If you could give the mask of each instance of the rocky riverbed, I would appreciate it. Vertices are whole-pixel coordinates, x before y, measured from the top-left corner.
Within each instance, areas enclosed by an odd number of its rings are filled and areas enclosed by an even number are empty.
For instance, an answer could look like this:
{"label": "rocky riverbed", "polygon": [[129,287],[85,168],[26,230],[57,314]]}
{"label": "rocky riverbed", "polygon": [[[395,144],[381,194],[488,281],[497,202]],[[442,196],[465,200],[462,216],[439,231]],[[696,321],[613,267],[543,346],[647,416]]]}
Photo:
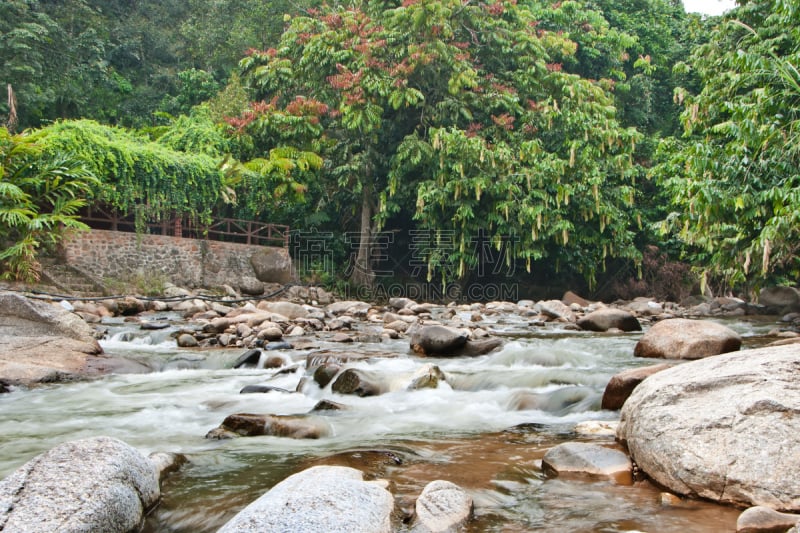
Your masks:
{"label": "rocky riverbed", "polygon": [[[466,494],[475,510],[461,528],[473,531],[519,531],[535,529],[701,531],[735,530],[739,510],[694,499],[708,496],[699,489],[681,490],[655,477],[668,493],[646,481],[647,475],[658,476],[638,441],[653,441],[657,452],[672,445],[655,438],[660,433],[648,425],[644,438],[628,435],[638,414],[623,410],[624,425],[616,436],[617,406],[601,409],[601,397],[613,375],[667,361],[654,376],[692,364],[730,356],[715,354],[774,343],[795,342],[798,318],[789,312],[763,318],[747,314],[766,310],[729,298],[676,305],[646,299],[600,305],[568,293],[560,300],[440,306],[397,298],[382,306],[361,302],[336,302],[324,291],[296,286],[273,301],[244,300],[235,294],[194,293],[173,286],[162,298],[37,303],[6,292],[2,316],[11,318],[20,307],[41,309],[43,320],[25,314],[25,335],[12,334],[10,318],[0,330],[0,348],[14,337],[49,338],[45,353],[62,365],[52,372],[22,351],[0,350],[0,378],[11,392],[0,395],[0,476],[5,476],[30,458],[73,439],[107,434],[144,451],[182,453],[189,462],[163,480],[160,502],[144,523],[147,531],[215,531],[273,485],[314,465],[344,466],[360,470],[365,480],[384,479],[393,503],[388,522],[393,529],[418,529],[423,515],[430,531],[463,512]],[[58,335],[71,339],[70,330],[53,327],[51,314],[83,318],[102,349],[59,358]],[[778,393],[765,388],[764,396],[734,407],[735,413],[789,413],[773,421],[784,441],[794,430],[792,396],[768,403]],[[720,499],[740,506],[759,503],[792,512],[791,499]],[[419,496],[457,501],[451,517],[429,516],[438,506]],[[645,377],[622,378],[616,401],[620,406]],[[789,365],[800,360],[800,344],[779,349]],[[780,469],[792,468],[794,456],[768,452]],[[707,325],[706,330],[683,336],[690,328],[673,319],[691,319],[691,327]],[[625,443],[635,440],[633,463],[614,437]],[[43,353],[31,339],[28,353]],[[679,327],[659,334],[664,324]],[[778,379],[775,391],[788,388]],[[688,367],[683,382],[695,375]]]}

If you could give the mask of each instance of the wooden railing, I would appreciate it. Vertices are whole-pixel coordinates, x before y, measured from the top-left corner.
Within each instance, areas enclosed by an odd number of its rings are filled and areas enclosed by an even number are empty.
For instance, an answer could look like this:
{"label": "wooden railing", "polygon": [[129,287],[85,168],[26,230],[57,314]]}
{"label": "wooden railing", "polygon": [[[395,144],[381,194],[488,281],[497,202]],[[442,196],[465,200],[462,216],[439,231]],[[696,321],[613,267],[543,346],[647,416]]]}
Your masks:
{"label": "wooden railing", "polygon": [[[173,218],[156,223],[145,223],[148,234],[164,235],[188,238],[213,240],[251,245],[278,246],[289,247],[290,226],[265,223],[256,221],[224,218],[213,219],[211,225],[198,225],[187,219]],[[125,232],[137,232],[134,215],[122,215],[114,211],[94,206],[85,210],[81,215],[81,220],[91,228]]]}

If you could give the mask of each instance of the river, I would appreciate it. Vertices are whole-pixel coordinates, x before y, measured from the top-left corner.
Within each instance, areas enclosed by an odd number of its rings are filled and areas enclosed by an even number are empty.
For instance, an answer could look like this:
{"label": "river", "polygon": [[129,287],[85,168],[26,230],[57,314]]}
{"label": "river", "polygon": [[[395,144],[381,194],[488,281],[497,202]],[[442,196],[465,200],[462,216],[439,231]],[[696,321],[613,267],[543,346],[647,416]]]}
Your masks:
{"label": "river", "polygon": [[[305,356],[312,350],[275,351],[299,370],[281,373],[274,369],[231,369],[243,349],[206,351],[180,350],[168,336],[173,329],[147,333],[119,320],[110,320],[108,337],[100,343],[108,354],[141,361],[155,370],[151,373],[118,374],[91,381],[49,385],[0,395],[0,478],[36,455],[64,441],[96,435],[114,436],[146,452],[163,451],[184,453],[190,462],[164,482],[162,503],[147,517],[145,532],[214,532],[244,506],[290,474],[315,464],[345,464],[364,470],[368,477],[389,478],[400,509],[409,509],[427,481],[444,478],[463,486],[474,497],[476,517],[468,531],[614,531],[705,532],[734,530],[738,509],[687,500],[665,505],[660,490],[643,481],[628,487],[601,480],[545,478],[539,464],[547,449],[562,441],[579,440],[611,445],[613,438],[577,435],[573,429],[578,421],[618,419],[618,413],[598,409],[602,392],[610,377],[621,370],[658,363],[631,357],[639,334],[594,334],[564,330],[556,326],[531,328],[523,317],[512,315],[493,315],[482,325],[505,339],[504,348],[490,355],[468,358],[421,358],[410,353],[407,340],[342,344],[319,339],[318,348],[347,353],[376,353],[376,357],[349,364],[382,376],[390,392],[372,397],[343,396],[309,382],[298,392],[238,393],[246,385],[267,384],[294,392],[304,373]],[[205,434],[231,413],[305,414],[321,399],[332,399],[352,408],[323,415],[331,435],[315,441],[272,437],[245,437],[227,440],[205,439]],[[406,390],[410,374],[429,362],[438,365],[448,378],[435,389]],[[557,401],[545,410],[515,410],[519,397],[532,392],[577,399]],[[737,320],[724,322],[744,336],[746,343],[755,344],[772,323]]]}

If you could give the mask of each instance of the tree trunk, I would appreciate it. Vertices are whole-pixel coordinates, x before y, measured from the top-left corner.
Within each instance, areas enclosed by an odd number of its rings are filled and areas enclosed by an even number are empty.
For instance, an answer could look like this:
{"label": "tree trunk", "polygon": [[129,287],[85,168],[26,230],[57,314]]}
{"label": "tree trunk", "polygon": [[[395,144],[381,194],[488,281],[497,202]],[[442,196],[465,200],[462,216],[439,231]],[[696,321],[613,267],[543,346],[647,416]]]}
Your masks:
{"label": "tree trunk", "polygon": [[358,250],[352,270],[351,276],[351,280],[355,285],[365,287],[373,287],[375,276],[372,266],[373,222],[372,184],[365,184],[362,190],[362,198],[361,219]]}

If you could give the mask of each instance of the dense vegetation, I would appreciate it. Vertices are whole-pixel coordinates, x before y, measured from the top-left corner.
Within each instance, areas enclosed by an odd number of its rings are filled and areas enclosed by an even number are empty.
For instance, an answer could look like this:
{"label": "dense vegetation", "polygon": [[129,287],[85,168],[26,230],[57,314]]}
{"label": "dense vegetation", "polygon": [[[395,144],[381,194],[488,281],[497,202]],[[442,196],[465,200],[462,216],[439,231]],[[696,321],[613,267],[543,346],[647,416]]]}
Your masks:
{"label": "dense vegetation", "polygon": [[[81,226],[73,217],[85,202],[98,202],[151,220],[180,214],[206,221],[212,214],[258,219],[332,233],[330,245],[340,269],[359,285],[380,283],[374,268],[388,260],[379,236],[391,235],[396,249],[411,250],[413,269],[392,272],[442,284],[486,275],[486,263],[502,259],[505,274],[521,280],[559,276],[564,282],[616,287],[638,267],[645,280],[665,280],[677,260],[685,262],[717,290],[751,290],[766,282],[797,282],[800,227],[798,137],[800,13],[790,1],[748,0],[721,19],[687,15],[677,0],[500,1],[418,0],[337,3],[236,0],[207,1],[9,0],[0,4],[0,78],[10,89],[0,112],[7,126],[2,142],[0,228],[6,276],[35,277],[37,248],[59,239],[57,229]],[[680,297],[683,277],[662,296]]]}

